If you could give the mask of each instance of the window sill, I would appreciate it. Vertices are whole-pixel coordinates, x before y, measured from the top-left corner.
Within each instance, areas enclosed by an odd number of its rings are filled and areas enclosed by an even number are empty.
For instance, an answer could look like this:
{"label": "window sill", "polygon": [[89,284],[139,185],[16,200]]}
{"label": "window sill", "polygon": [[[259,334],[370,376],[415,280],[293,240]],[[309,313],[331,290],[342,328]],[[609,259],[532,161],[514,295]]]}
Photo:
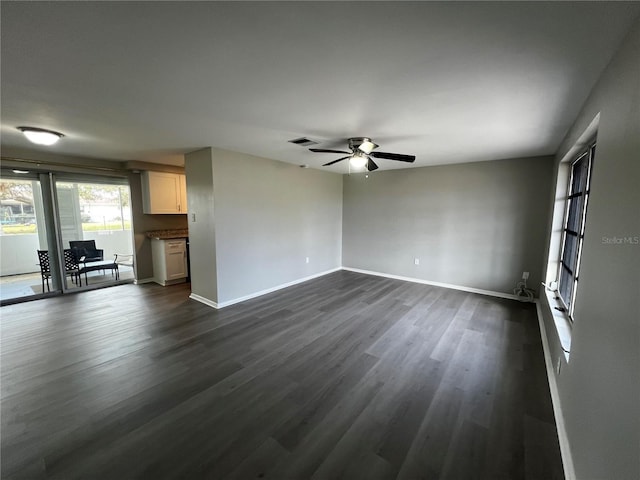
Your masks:
{"label": "window sill", "polygon": [[554,322],[560,343],[564,352],[565,359],[568,363],[570,354],[571,347],[572,325],[566,311],[561,311],[556,308],[560,308],[565,309],[559,298],[556,300],[557,294],[555,291],[551,291],[545,288],[544,291]]}

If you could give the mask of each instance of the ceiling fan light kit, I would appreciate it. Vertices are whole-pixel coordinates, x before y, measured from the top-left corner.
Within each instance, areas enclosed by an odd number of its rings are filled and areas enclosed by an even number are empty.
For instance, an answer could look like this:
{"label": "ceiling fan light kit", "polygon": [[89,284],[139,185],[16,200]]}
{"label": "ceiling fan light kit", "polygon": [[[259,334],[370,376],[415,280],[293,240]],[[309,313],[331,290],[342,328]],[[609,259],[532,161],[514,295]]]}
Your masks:
{"label": "ceiling fan light kit", "polygon": [[369,172],[379,168],[371,157],[404,162],[411,163],[415,162],[415,156],[409,155],[372,151],[379,146],[372,142],[370,138],[366,137],[354,137],[348,139],[348,144],[351,152],[339,150],[310,148],[309,150],[315,153],[333,153],[346,154],[346,156],[322,165],[329,166],[344,160],[349,159],[349,165],[354,168],[360,168],[365,167]]}
{"label": "ceiling fan light kit", "polygon": [[367,157],[363,154],[359,152],[355,152],[350,158],[349,160],[351,167],[356,168],[360,168],[364,167],[367,163]]}

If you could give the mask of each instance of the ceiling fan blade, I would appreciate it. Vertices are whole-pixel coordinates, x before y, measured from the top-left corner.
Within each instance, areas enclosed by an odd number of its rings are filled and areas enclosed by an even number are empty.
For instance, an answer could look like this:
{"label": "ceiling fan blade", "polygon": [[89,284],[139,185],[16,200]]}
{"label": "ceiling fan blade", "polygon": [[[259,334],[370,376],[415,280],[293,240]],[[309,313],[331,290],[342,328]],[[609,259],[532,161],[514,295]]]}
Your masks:
{"label": "ceiling fan blade", "polygon": [[369,171],[373,171],[379,168],[377,164],[369,157],[367,157],[368,159],[366,166],[367,170]]}
{"label": "ceiling fan blade", "polygon": [[343,157],[328,163],[322,165],[325,166],[329,166],[346,159],[350,157],[350,154],[349,156]]}
{"label": "ceiling fan blade", "polygon": [[329,149],[322,149],[310,148],[309,150],[316,153],[335,153],[350,154],[350,152],[344,151],[335,150]]}
{"label": "ceiling fan blade", "polygon": [[407,155],[391,153],[383,152],[372,152],[370,155],[375,158],[380,158],[399,161],[411,163],[414,162],[416,157],[412,155]]}

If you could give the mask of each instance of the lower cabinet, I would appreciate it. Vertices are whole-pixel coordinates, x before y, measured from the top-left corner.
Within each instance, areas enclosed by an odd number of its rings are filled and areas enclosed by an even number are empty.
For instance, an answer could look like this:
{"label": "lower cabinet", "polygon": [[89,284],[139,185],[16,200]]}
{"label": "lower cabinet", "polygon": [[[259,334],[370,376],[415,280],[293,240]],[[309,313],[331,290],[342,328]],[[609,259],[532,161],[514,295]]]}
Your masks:
{"label": "lower cabinet", "polygon": [[154,281],[162,285],[168,285],[186,282],[188,274],[187,258],[186,239],[170,239],[166,240],[160,239],[152,239],[152,249],[154,276]]}

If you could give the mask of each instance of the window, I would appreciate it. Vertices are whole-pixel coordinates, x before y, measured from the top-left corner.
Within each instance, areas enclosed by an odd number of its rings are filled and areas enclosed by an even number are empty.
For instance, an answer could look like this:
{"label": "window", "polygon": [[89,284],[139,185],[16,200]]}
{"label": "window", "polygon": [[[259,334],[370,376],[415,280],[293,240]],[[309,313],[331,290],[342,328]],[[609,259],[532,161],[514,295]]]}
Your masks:
{"label": "window", "polygon": [[586,212],[590,187],[591,172],[596,148],[595,143],[592,143],[586,152],[584,152],[572,163],[567,196],[563,229],[562,256],[561,256],[558,291],[572,321],[575,302],[575,295],[579,278],[580,258],[584,236]]}

